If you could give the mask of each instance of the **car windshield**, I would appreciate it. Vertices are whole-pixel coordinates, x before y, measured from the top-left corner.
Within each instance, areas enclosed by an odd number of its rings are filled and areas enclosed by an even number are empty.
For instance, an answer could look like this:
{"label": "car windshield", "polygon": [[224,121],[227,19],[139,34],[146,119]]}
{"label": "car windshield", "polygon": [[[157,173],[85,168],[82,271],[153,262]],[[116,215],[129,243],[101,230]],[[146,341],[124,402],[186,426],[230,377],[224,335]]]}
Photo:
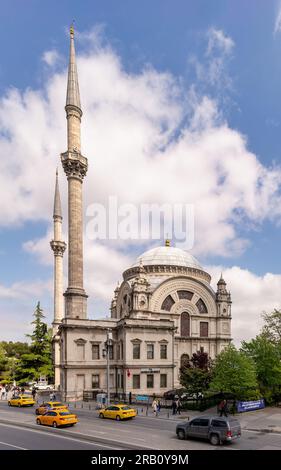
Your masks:
{"label": "car windshield", "polygon": [[71,415],[71,413],[69,412],[60,412],[59,415],[62,416]]}

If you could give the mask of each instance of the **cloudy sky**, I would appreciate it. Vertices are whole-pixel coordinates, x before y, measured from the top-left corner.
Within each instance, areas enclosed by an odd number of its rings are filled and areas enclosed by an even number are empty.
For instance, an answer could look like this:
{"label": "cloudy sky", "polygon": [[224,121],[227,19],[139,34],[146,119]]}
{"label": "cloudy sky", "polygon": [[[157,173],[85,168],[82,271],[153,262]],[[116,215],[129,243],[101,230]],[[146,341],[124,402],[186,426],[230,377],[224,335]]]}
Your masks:
{"label": "cloudy sky", "polygon": [[124,270],[133,263],[139,254],[152,246],[163,244],[163,240],[92,240],[87,230],[91,217],[91,203],[107,204],[109,196],[117,197],[119,204],[166,203],[193,204],[195,219],[195,240],[192,252],[211,275],[214,288],[222,270],[233,298],[233,337],[236,343],[257,333],[261,324],[261,313],[281,306],[281,261],[280,238],[281,206],[281,5],[278,1],[248,0],[218,0],[211,5],[208,0],[182,0],[124,1],[94,0],[50,2],[1,0],[0,131],[0,303],[1,339],[23,340],[29,329],[35,304],[39,299],[49,322],[52,317],[52,255],[49,244],[52,234],[52,211],[55,169],[58,164],[66,233],[67,195],[66,179],[60,165],[59,154],[66,150],[66,123],[64,111],[69,40],[68,33],[69,24],[75,18],[77,59],[83,112],[82,131],[82,152],[89,160],[89,170],[84,184],[85,206],[85,283],[89,299],[89,318],[107,317],[113,291]]}

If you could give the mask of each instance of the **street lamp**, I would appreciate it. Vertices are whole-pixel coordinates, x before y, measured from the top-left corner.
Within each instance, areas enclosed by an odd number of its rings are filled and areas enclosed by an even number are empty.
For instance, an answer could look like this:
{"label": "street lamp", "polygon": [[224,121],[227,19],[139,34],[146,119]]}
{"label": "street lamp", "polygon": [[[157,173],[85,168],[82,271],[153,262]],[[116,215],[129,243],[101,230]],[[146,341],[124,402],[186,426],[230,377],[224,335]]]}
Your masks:
{"label": "street lamp", "polygon": [[110,404],[110,350],[112,346],[113,342],[112,337],[112,333],[111,329],[108,328],[107,331],[107,338],[104,344],[105,344],[105,349],[103,349],[103,357],[107,359],[107,406],[111,405]]}

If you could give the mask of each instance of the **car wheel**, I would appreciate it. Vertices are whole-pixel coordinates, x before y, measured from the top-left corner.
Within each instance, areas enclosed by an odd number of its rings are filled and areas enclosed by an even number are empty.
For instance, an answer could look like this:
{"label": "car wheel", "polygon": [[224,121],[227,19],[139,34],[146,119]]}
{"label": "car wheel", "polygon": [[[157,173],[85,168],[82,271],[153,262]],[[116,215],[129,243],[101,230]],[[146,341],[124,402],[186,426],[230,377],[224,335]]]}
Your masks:
{"label": "car wheel", "polygon": [[37,425],[41,425],[41,421],[38,417],[36,420]]}
{"label": "car wheel", "polygon": [[118,414],[116,417],[117,422],[118,421],[122,420],[121,419],[121,418]]}
{"label": "car wheel", "polygon": [[220,439],[218,435],[216,434],[212,434],[210,438],[210,442],[211,444],[216,446],[219,445],[220,441]]}
{"label": "car wheel", "polygon": [[102,413],[100,413],[99,416],[99,418],[103,419],[104,418],[104,414]]}
{"label": "car wheel", "polygon": [[185,439],[185,434],[184,430],[179,430],[177,433],[177,435],[178,439],[183,440]]}
{"label": "car wheel", "polygon": [[54,421],[52,425],[54,428],[57,428],[57,423]]}

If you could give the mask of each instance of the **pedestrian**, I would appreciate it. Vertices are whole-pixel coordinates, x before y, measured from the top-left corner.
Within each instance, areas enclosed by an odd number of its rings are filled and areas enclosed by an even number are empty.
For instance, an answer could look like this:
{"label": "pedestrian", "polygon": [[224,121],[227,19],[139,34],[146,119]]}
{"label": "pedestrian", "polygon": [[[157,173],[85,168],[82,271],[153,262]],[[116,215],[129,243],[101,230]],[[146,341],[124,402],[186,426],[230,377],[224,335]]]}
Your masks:
{"label": "pedestrian", "polygon": [[5,388],[3,387],[1,391],[1,400],[5,400],[5,396],[6,392],[5,393]]}
{"label": "pedestrian", "polygon": [[53,392],[51,392],[50,395],[50,401],[55,401],[56,399],[55,393]]}
{"label": "pedestrian", "polygon": [[158,406],[157,401],[155,398],[152,403],[153,413],[154,411],[154,416],[157,416],[157,410]]}
{"label": "pedestrian", "polygon": [[35,402],[36,394],[36,390],[34,386],[32,389],[32,393],[31,391],[33,399]]}
{"label": "pedestrian", "polygon": [[160,400],[158,398],[157,403],[157,412],[160,412],[161,408]]}
{"label": "pedestrian", "polygon": [[221,401],[218,407],[218,410],[221,418],[224,415],[226,418],[228,415],[227,402],[225,399]]}
{"label": "pedestrian", "polygon": [[172,414],[175,415],[176,415],[177,407],[177,403],[175,399],[175,397],[172,402]]}
{"label": "pedestrian", "polygon": [[176,403],[176,414],[177,412],[180,416],[181,412],[181,408],[182,406],[180,397],[179,397]]}

